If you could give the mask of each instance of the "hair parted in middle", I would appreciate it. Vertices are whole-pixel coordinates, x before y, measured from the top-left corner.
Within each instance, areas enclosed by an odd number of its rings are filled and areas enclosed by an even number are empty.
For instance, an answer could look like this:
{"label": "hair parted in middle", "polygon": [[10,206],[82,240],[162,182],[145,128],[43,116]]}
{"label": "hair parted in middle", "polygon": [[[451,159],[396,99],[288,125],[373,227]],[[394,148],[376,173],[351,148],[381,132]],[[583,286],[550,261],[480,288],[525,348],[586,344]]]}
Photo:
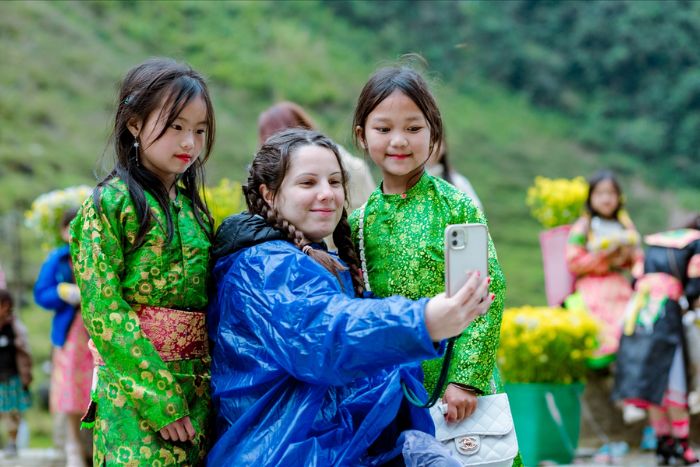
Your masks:
{"label": "hair parted in middle", "polygon": [[[337,277],[339,272],[345,269],[334,257],[324,250],[311,248],[304,248],[313,243],[306,236],[287,220],[281,217],[278,211],[266,202],[260,190],[260,185],[265,185],[276,198],[290,166],[292,158],[297,150],[305,146],[317,146],[329,149],[334,155],[341,169],[343,189],[347,196],[347,174],[342,164],[337,146],[329,138],[318,132],[311,130],[292,128],[273,134],[258,150],[250,167],[247,182],[243,190],[249,212],[260,215],[268,224],[282,232],[294,245],[317,261]],[[351,238],[351,232],[347,217],[347,211],[344,207],[341,218],[333,233],[333,240],[338,250],[338,256],[349,266],[356,295],[361,296],[363,292],[360,263]]]}
{"label": "hair parted in middle", "polygon": [[357,144],[365,138],[357,134],[356,130],[359,126],[364,136],[366,122],[369,115],[378,105],[395,91],[399,91],[412,100],[424,115],[430,130],[429,155],[443,138],[443,125],[441,115],[435,99],[429,89],[428,85],[419,72],[407,65],[399,65],[380,68],[371,76],[361,91],[355,109],[352,126],[353,141],[359,148],[366,150],[363,145]]}

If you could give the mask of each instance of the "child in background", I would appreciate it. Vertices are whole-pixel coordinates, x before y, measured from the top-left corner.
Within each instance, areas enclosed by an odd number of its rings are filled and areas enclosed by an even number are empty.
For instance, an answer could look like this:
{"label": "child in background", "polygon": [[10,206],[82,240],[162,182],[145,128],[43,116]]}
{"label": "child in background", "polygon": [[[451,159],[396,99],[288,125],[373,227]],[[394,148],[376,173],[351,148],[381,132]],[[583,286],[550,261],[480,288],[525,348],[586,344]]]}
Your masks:
{"label": "child in background", "polygon": [[[385,67],[374,73],[362,90],[358,99],[353,122],[353,129],[356,141],[382,171],[382,181],[363,207],[353,212],[350,218],[354,244],[365,260],[364,282],[379,298],[400,295],[413,299],[433,296],[444,291],[444,232],[447,225],[465,223],[487,223],[484,215],[466,195],[450,184],[425,172],[425,166],[432,152],[442,142],[442,121],[438,107],[423,78],[409,66]],[[496,351],[498,347],[505,292],[505,281],[493,243],[489,238],[488,271],[491,295],[494,301],[486,315],[476,319],[456,341],[453,359],[450,364],[446,387],[436,388],[443,360],[439,358],[424,362],[425,386],[429,392],[439,391],[447,405],[446,421],[457,422],[471,415],[476,408],[478,396],[500,390],[500,380],[496,367]]]}
{"label": "child in background", "polygon": [[440,177],[454,186],[467,195],[479,209],[483,212],[484,208],[473,187],[469,180],[464,176],[452,168],[452,164],[448,155],[448,147],[445,134],[439,145],[435,148],[426,166],[427,173],[435,177]]}
{"label": "child in background", "polygon": [[42,266],[34,287],[34,299],[37,304],[54,312],[51,331],[51,342],[53,346],[50,394],[50,409],[53,415],[61,418],[57,422],[68,426],[57,426],[60,430],[65,430],[66,440],[64,447],[67,467],[81,467],[85,465],[85,454],[80,439],[80,418],[89,405],[93,368],[93,361],[88,345],[89,337],[80,314],[80,292],[74,280],[68,243],[70,238],[69,225],[77,213],[77,209],[69,209],[62,216],[60,222],[61,236],[66,243],[51,252]]}
{"label": "child in background", "polygon": [[632,294],[632,289],[629,279],[622,274],[626,271],[637,277],[641,272],[643,254],[639,244],[639,236],[633,223],[625,211],[620,184],[612,172],[605,170],[597,173],[588,180],[589,190],[586,205],[587,212],[574,223],[570,232],[566,253],[567,264],[571,272],[577,276],[575,287],[576,295],[567,299],[567,306],[573,306],[575,299],[581,299],[585,308],[601,322],[600,345],[590,363],[593,368],[606,368],[614,358],[619,342],[625,307]]}
{"label": "child in background", "polygon": [[29,407],[31,402],[28,390],[32,380],[32,360],[29,348],[27,331],[25,327],[13,312],[13,298],[6,289],[0,289],[0,413],[5,422],[8,435],[8,440],[5,450],[6,457],[13,457],[17,455],[17,435],[21,419],[21,413]]}
{"label": "child in background", "polygon": [[71,225],[71,252],[77,282],[82,296],[82,315],[94,346],[97,379],[85,423],[94,423],[94,465],[167,465],[192,466],[201,464],[206,455],[210,409],[208,341],[205,326],[210,243],[213,221],[200,195],[203,168],[214,142],[214,113],[206,83],[199,73],[173,60],[159,58],[146,61],[129,71],[120,88],[113,132],[116,157],[115,169],[100,182]]}

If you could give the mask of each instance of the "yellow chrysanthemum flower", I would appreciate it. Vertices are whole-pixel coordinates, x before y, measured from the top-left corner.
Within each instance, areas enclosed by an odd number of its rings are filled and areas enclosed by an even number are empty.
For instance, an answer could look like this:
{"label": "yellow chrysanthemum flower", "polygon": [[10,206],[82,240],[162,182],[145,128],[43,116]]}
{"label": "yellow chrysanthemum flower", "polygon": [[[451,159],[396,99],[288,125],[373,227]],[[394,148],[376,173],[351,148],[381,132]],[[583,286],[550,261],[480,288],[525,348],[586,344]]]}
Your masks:
{"label": "yellow chrysanthemum flower", "polygon": [[550,228],[571,223],[581,214],[587,195],[588,187],[584,177],[577,177],[573,179],[550,179],[545,177],[537,176],[534,181],[534,185],[528,188],[526,198],[526,203],[535,219],[539,221],[545,228]]}
{"label": "yellow chrysanthemum flower", "polygon": [[590,357],[597,344],[598,324],[585,310],[570,310],[558,308],[525,306],[505,310],[502,323],[500,344],[498,352],[498,363],[505,379],[510,382],[536,382],[567,383],[584,380],[586,370],[586,359]]}

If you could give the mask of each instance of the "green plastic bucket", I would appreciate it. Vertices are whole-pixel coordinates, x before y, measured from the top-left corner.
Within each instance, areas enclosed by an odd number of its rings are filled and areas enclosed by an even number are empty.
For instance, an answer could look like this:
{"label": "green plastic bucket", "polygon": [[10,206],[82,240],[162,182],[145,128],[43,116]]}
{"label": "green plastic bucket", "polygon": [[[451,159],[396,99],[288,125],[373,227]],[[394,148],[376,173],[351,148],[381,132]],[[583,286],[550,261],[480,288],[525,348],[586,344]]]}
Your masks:
{"label": "green plastic bucket", "polygon": [[504,385],[507,393],[516,430],[519,448],[523,462],[526,467],[535,467],[542,461],[552,461],[562,464],[569,464],[573,459],[578,442],[580,423],[580,397],[584,388],[584,384],[513,383]]}

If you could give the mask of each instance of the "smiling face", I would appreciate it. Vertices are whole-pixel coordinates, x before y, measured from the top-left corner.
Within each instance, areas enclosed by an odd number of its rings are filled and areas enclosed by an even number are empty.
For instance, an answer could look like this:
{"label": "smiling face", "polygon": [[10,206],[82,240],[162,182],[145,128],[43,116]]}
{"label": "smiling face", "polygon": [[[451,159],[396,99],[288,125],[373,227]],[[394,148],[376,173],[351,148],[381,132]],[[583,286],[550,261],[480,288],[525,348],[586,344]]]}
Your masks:
{"label": "smiling face", "polygon": [[429,157],[430,137],[430,128],[424,114],[412,99],[399,90],[395,90],[369,113],[364,127],[356,127],[357,136],[373,160],[381,170],[383,178],[383,188],[385,193],[400,193],[406,190],[409,182],[418,172],[422,170]]}
{"label": "smiling face", "polygon": [[140,163],[159,178],[167,188],[171,188],[171,195],[174,195],[174,184],[178,176],[184,173],[196,160],[200,155],[205,144],[207,127],[207,107],[203,98],[199,96],[193,99],[185,106],[173,122],[160,137],[166,123],[167,115],[164,104],[151,113],[145,122],[134,121],[129,124],[129,129],[139,141]]}
{"label": "smiling face", "polygon": [[620,194],[612,180],[608,179],[604,179],[596,184],[591,193],[590,198],[590,205],[594,212],[605,218],[612,218],[615,212],[618,208],[620,204]]}
{"label": "smiling face", "polygon": [[329,148],[313,145],[305,145],[297,148],[291,155],[287,172],[278,191],[274,193],[262,184],[259,191],[267,203],[275,208],[282,217],[292,224],[310,240],[316,242],[333,233],[341,217],[344,206],[345,198],[341,168],[336,156]]}

